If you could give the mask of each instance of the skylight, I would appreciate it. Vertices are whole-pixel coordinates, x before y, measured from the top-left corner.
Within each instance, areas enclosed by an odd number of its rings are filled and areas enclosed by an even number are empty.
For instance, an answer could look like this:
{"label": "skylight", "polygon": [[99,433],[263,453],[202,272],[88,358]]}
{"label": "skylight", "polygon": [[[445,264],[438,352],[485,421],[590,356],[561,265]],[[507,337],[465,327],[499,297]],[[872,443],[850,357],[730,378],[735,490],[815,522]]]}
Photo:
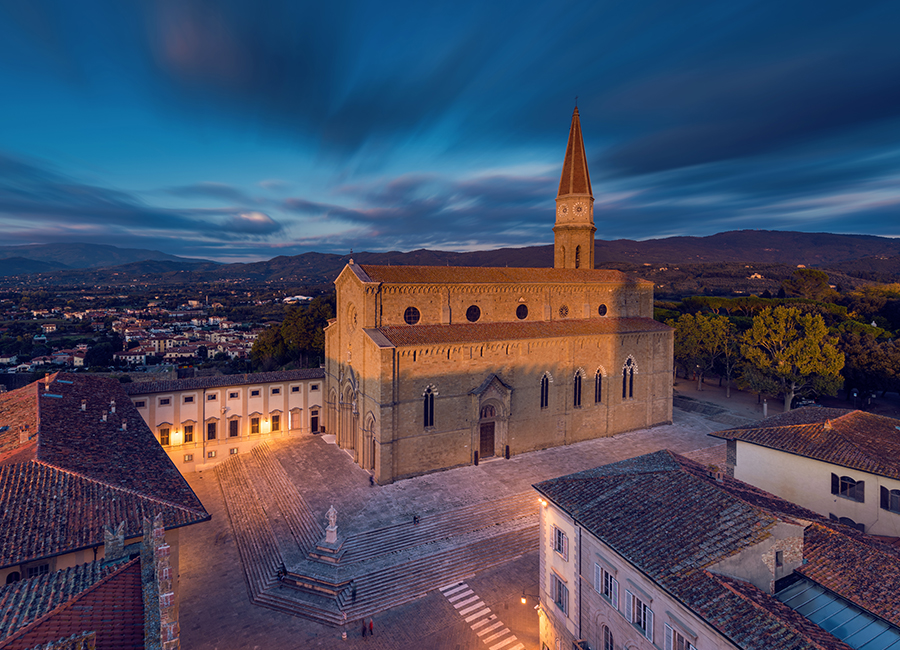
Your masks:
{"label": "skylight", "polygon": [[774,594],[780,601],[826,631],[857,650],[900,650],[900,629],[882,619],[868,613],[848,601],[805,578],[800,579]]}

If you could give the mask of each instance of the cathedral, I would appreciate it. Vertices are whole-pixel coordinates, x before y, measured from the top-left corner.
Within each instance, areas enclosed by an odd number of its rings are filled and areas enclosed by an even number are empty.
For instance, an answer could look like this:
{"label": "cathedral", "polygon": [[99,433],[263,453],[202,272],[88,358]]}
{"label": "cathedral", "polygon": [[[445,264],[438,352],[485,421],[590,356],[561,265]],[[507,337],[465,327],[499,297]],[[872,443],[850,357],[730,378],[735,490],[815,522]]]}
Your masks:
{"label": "cathedral", "polygon": [[358,265],[351,259],[336,280],[337,316],[326,326],[326,428],[343,448],[381,484],[442,469],[509,458],[513,455],[672,422],[673,330],[653,319],[653,284],[617,271],[594,269],[593,196],[577,107],[573,114],[556,203],[554,268],[503,268]]}

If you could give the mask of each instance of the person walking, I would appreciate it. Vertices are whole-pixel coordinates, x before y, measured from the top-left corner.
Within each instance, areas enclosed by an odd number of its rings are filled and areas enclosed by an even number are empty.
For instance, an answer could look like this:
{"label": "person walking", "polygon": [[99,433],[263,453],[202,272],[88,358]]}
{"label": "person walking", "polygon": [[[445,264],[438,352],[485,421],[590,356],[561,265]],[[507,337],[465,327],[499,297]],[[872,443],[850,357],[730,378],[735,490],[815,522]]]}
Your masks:
{"label": "person walking", "polygon": [[365,621],[366,620],[363,620],[362,625],[362,637],[365,638],[367,633],[367,629],[368,627]]}
{"label": "person walking", "polygon": [[369,625],[369,632],[370,636],[374,636],[374,620],[370,618]]}

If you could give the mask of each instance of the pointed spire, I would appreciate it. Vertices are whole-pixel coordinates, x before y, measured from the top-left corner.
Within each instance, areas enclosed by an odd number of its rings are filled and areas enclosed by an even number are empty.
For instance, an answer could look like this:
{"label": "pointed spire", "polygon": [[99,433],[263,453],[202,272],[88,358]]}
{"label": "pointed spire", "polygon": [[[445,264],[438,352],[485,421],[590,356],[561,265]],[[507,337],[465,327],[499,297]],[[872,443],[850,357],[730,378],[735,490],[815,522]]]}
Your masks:
{"label": "pointed spire", "polygon": [[587,195],[593,197],[582,135],[577,105],[574,110],[560,183],[558,197],[573,194]]}

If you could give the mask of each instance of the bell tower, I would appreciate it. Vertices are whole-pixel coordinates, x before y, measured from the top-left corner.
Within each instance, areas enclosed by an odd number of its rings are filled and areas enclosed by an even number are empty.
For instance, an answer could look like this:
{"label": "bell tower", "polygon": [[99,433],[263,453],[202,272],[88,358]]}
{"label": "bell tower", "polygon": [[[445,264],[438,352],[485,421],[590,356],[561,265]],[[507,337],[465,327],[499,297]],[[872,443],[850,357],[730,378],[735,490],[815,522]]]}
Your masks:
{"label": "bell tower", "polygon": [[556,203],[556,219],[553,231],[555,237],[554,268],[585,269],[594,269],[594,235],[596,231],[593,220],[593,198],[577,106],[574,110]]}

